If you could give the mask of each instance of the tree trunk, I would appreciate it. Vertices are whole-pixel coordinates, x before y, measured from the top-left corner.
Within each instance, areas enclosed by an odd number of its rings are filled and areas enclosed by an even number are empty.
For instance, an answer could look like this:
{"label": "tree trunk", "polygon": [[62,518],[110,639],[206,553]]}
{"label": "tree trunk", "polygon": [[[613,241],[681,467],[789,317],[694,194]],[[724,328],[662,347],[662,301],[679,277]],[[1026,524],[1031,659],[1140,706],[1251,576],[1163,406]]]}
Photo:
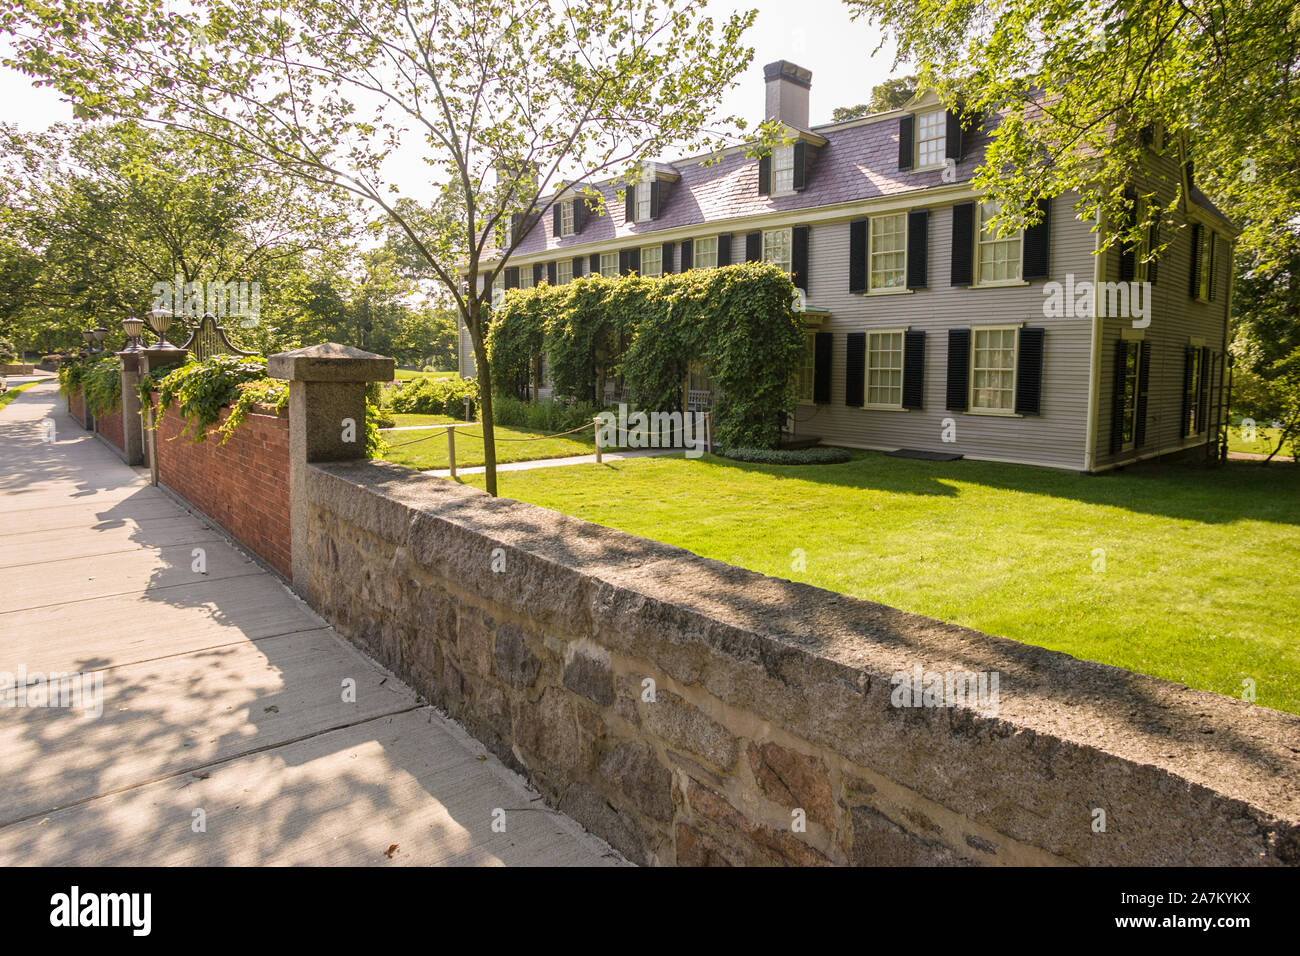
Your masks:
{"label": "tree trunk", "polygon": [[483,436],[485,463],[485,490],[492,496],[497,496],[497,483],[492,404],[491,376],[483,340],[480,304],[472,301],[467,325],[473,345],[477,369],[477,380],[479,392],[480,418]]}

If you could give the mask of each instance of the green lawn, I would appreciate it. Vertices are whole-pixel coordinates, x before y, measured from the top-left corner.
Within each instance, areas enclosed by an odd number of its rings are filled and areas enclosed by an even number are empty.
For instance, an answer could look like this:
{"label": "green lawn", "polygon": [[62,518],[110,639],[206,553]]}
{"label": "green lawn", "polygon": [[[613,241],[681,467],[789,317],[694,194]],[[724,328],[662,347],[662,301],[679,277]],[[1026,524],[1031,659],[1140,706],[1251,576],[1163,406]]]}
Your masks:
{"label": "green lawn", "polygon": [[[520,430],[498,426],[496,430],[498,463],[591,454],[594,448],[591,432],[577,434],[560,438],[533,439],[547,433]],[[448,467],[447,438],[442,429],[434,427],[424,430],[387,432],[384,436],[389,448],[382,457],[393,463],[420,470],[425,470]],[[481,425],[471,424],[457,430],[456,446],[458,468],[484,464]],[[395,414],[396,426],[448,424],[456,420],[446,416],[414,414]]]}
{"label": "green lawn", "polygon": [[42,383],[38,382],[30,382],[11,387],[2,394],[0,394],[0,409],[2,409],[10,402],[17,398],[20,393],[33,386]]}
{"label": "green lawn", "polygon": [[[1255,430],[1255,440],[1251,442],[1244,441],[1242,437],[1242,429],[1238,426],[1228,426],[1228,446],[1230,452],[1242,452],[1268,455],[1275,449],[1280,435],[1281,429],[1271,427],[1257,426]],[[1290,449],[1285,447],[1277,453],[1281,456],[1290,456]]]}
{"label": "green lawn", "polygon": [[404,369],[395,369],[395,381],[406,381],[418,378],[448,378],[456,376],[458,374],[455,370],[427,372],[418,370]]}
{"label": "green lawn", "polygon": [[[1300,714],[1300,469],[1233,462],[1219,470],[1172,468],[1093,477],[1020,466],[964,461],[937,464],[861,452],[847,465],[787,467],[739,464],[708,456],[698,460],[650,459],[500,474],[499,493],[665,542],[770,575],[797,580],[1207,690],[1240,697],[1244,678],[1254,679],[1260,704]],[[794,570],[796,548],[805,552],[805,570]],[[481,474],[465,480],[482,487]]]}

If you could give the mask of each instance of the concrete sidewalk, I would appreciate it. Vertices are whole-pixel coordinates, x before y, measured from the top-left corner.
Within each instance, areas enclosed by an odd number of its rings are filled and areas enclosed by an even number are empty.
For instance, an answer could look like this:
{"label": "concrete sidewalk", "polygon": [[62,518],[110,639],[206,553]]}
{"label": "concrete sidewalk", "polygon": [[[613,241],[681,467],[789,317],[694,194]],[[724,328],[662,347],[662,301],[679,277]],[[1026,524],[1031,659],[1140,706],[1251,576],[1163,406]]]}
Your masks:
{"label": "concrete sidewalk", "polygon": [[[77,672],[103,684],[99,716],[64,707],[0,705],[0,865],[420,865],[619,865],[623,858],[571,820],[547,808],[535,791],[394,677],[340,638],[272,575],[155,487],[67,416],[53,384],[31,388],[0,412],[0,673],[27,672],[27,693],[40,693],[40,674]],[[42,443],[40,421],[54,419],[56,442]],[[344,701],[343,687],[355,684],[355,702]],[[505,810],[505,833],[492,826]],[[195,570],[198,551],[207,566]]]}

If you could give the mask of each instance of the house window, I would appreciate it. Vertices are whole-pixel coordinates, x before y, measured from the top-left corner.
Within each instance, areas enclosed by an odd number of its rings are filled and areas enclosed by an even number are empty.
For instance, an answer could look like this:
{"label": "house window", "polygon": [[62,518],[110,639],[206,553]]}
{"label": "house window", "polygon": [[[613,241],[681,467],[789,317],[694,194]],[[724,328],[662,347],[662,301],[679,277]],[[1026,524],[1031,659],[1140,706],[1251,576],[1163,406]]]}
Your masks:
{"label": "house window", "polygon": [[651,184],[648,180],[635,184],[635,204],[636,222],[642,222],[649,221],[651,217]]}
{"label": "house window", "polygon": [[563,285],[569,283],[573,277],[573,267],[572,260],[564,259],[557,262],[557,285]]}
{"label": "house window", "polygon": [[694,268],[715,268],[718,264],[717,237],[695,239],[694,248]]}
{"label": "house window", "polygon": [[571,201],[560,204],[560,231],[561,237],[569,237],[574,235],[574,202]]}
{"label": "house window", "polygon": [[491,303],[493,307],[499,307],[505,296],[505,285],[504,274],[501,272],[492,284]]}
{"label": "house window", "polygon": [[993,284],[1019,281],[1021,266],[1021,232],[1009,238],[998,238],[989,223],[999,212],[1000,204],[992,201],[979,204],[979,228],[977,240],[977,266],[978,284]]}
{"label": "house window", "polygon": [[972,329],[971,409],[1008,413],[1014,412],[1014,402],[1018,327],[992,327]]}
{"label": "house window", "polygon": [[905,285],[907,213],[875,217],[870,220],[870,277],[869,284],[871,290],[901,288]]}
{"label": "house window", "polygon": [[530,264],[520,268],[519,288],[524,289],[530,289],[534,287],[533,272],[533,268]]}
{"label": "house window", "polygon": [[1198,258],[1198,276],[1197,299],[1201,301],[1209,301],[1213,274],[1216,267],[1215,254],[1215,232],[1202,228],[1199,248],[1195,251]]}
{"label": "house window", "polygon": [[803,360],[798,375],[798,388],[797,393],[800,401],[812,402],[814,397],[816,332],[806,331],[805,336]]}
{"label": "house window", "polygon": [[1135,446],[1139,380],[1141,345],[1141,341],[1126,341],[1122,343],[1125,350],[1124,375],[1122,391],[1121,430],[1121,450],[1132,450]]}
{"label": "house window", "polygon": [[600,253],[600,274],[605,277],[617,277],[619,274],[619,262],[617,253]]}
{"label": "house window", "polygon": [[1187,429],[1184,437],[1193,437],[1203,430],[1204,423],[1200,421],[1200,406],[1199,399],[1203,383],[1204,369],[1202,362],[1203,351],[1200,347],[1189,350],[1187,360],[1190,367],[1187,377],[1188,387],[1184,400],[1187,411]]}
{"label": "house window", "polygon": [[503,248],[507,249],[512,245],[513,239],[513,215],[506,218],[502,226]]}
{"label": "house window", "polygon": [[916,169],[944,165],[945,156],[946,115],[943,110],[919,114],[916,118]]}
{"label": "house window", "polygon": [[888,330],[868,333],[868,346],[866,388],[866,405],[874,407],[900,408],[902,404],[903,366],[903,347],[904,335],[902,330]]}
{"label": "house window", "polygon": [[780,230],[764,231],[763,236],[762,253],[764,261],[775,264],[789,274],[792,270],[792,229],[787,229]]}
{"label": "house window", "polygon": [[642,248],[640,252],[641,274],[647,277],[656,277],[662,275],[662,247],[657,245]]}
{"label": "house window", "polygon": [[774,194],[793,192],[794,168],[794,145],[778,146],[773,150],[771,164],[771,172],[772,176],[771,189]]}

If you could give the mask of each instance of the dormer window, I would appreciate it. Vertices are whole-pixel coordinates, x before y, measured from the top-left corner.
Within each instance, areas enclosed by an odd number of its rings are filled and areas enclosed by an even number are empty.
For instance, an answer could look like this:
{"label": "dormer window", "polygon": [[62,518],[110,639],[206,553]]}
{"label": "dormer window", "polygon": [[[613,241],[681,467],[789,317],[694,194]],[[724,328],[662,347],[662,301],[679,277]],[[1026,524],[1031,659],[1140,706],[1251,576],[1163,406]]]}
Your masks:
{"label": "dormer window", "polygon": [[774,148],[772,156],[772,189],[774,193],[779,194],[794,191],[794,144]]}
{"label": "dormer window", "polygon": [[946,141],[946,113],[942,109],[919,114],[916,118],[916,147],[915,168],[926,168],[944,165]]}
{"label": "dormer window", "polygon": [[561,237],[568,237],[575,234],[574,222],[575,220],[574,211],[575,201],[564,202],[560,204],[560,233]]}
{"label": "dormer window", "polygon": [[652,184],[649,180],[635,183],[635,222],[649,222],[652,217]]}

